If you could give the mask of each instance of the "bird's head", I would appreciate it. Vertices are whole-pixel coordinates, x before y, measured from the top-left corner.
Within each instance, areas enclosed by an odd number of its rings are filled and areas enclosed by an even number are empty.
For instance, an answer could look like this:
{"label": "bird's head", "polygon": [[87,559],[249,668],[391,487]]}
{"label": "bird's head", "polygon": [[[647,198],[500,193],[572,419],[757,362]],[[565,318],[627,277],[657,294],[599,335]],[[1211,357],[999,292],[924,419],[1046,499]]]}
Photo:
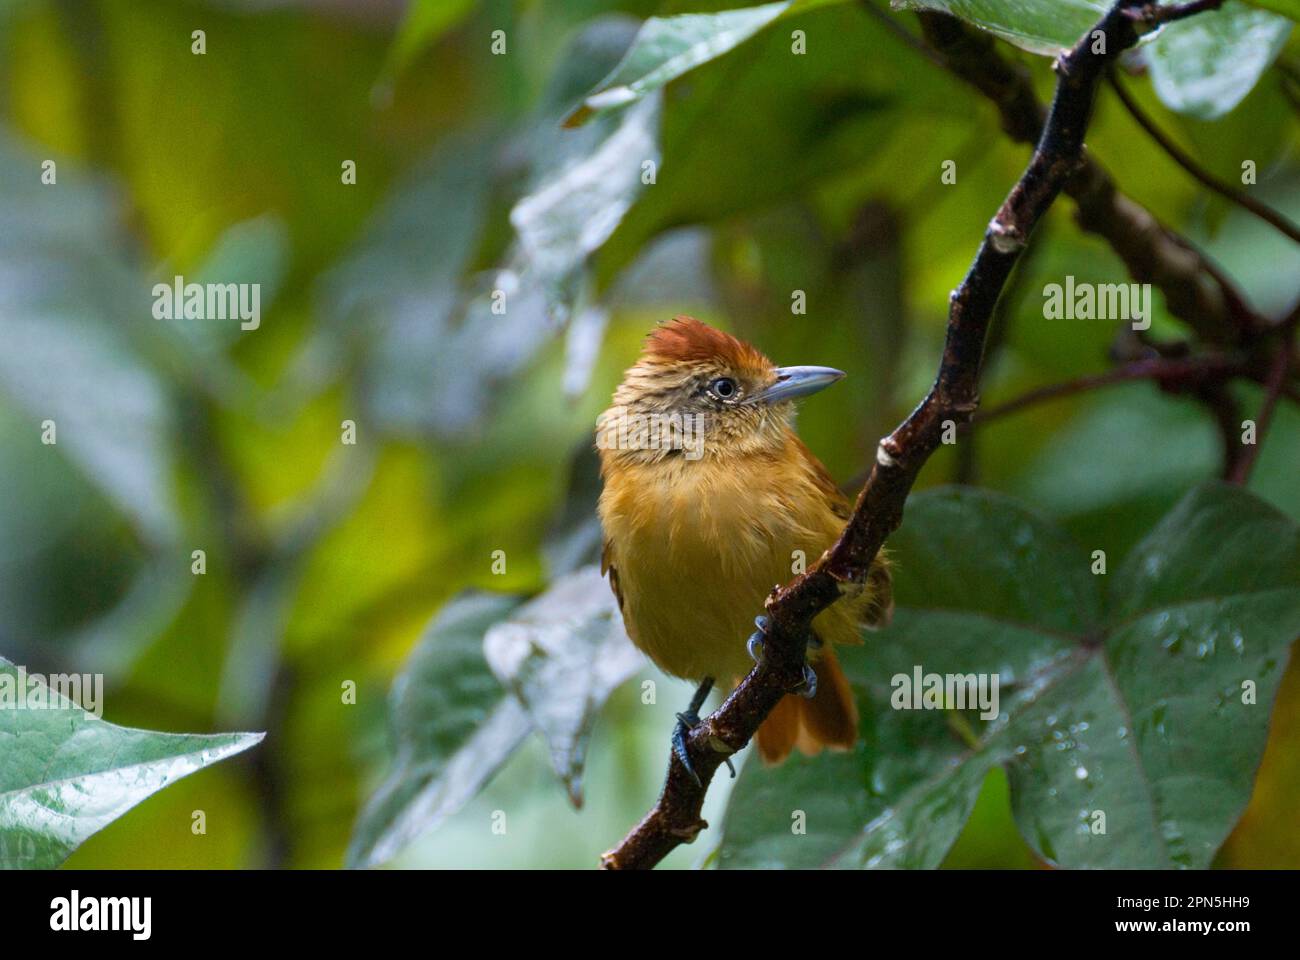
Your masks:
{"label": "bird's head", "polygon": [[598,419],[597,444],[606,455],[650,463],[680,454],[689,460],[749,454],[781,449],[794,414],[792,401],[820,390],[844,376],[840,370],[814,366],[778,367],[751,345],[692,318],[679,316],[650,332],[638,362],[628,370],[614,394],[612,404]]}

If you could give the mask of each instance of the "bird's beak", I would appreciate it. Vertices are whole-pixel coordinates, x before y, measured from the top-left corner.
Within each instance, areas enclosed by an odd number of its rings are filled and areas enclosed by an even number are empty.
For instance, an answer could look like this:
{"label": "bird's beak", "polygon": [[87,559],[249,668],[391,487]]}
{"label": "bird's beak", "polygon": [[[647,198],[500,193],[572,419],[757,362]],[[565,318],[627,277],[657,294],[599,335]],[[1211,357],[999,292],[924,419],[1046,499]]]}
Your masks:
{"label": "bird's beak", "polygon": [[752,401],[769,404],[791,400],[809,395],[819,391],[844,377],[846,373],[833,368],[817,366],[792,366],[776,368],[776,381],[769,387],[755,395]]}

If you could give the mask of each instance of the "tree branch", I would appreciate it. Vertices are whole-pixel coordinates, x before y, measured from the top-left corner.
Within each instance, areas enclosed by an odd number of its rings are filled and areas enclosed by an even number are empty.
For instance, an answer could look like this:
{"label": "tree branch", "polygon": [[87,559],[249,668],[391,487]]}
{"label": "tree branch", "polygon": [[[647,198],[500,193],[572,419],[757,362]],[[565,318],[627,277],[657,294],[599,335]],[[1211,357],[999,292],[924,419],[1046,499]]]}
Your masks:
{"label": "tree branch", "polygon": [[[699,817],[707,788],[721,761],[745,746],[780,699],[801,682],[811,620],[843,594],[859,589],[882,543],[901,524],[905,501],[924,463],[940,444],[946,421],[967,422],[978,405],[978,381],[987,330],[1001,291],[1032,230],[1083,164],[1083,138],[1102,77],[1109,62],[1138,40],[1130,12],[1143,6],[1142,0],[1118,0],[1094,28],[1056,62],[1058,77],[1054,102],[1028,166],[991,221],[966,277],[951,295],[946,340],[936,379],[927,396],[906,420],[878,444],[877,459],[843,534],[809,571],[767,598],[768,625],[764,661],[754,668],[717,711],[691,730],[685,746],[699,778],[698,784],[673,755],[659,801],[621,843],[602,857],[602,866],[611,869],[651,868],[680,843],[692,841],[707,824]],[[1092,53],[1092,34],[1099,29],[1106,34],[1105,53]]]}
{"label": "tree branch", "polygon": [[1230,482],[1245,486],[1259,454],[1260,448],[1278,402],[1284,391],[1287,379],[1291,372],[1293,351],[1292,342],[1293,324],[1288,324],[1282,331],[1282,338],[1265,386],[1265,395],[1259,412],[1256,418],[1254,444],[1245,446],[1241,455],[1236,459],[1228,473],[1227,478]]}
{"label": "tree branch", "polygon": [[[1118,190],[1107,170],[1093,158],[1085,154],[1063,189],[1077,203],[1076,220],[1081,228],[1105,239],[1126,266],[1134,281],[1150,283],[1162,292],[1168,311],[1195,332],[1202,341],[1219,346],[1235,346],[1261,323],[1230,279],[1192,244],[1159,222],[1149,211]],[[1004,131],[1017,142],[1034,143],[1040,138],[1045,116],[1027,69],[1006,59],[991,36],[973,30],[947,14],[924,12],[918,14],[924,39],[939,53],[948,69],[992,101],[999,111]],[[868,2],[867,8],[878,14]]]}
{"label": "tree branch", "polygon": [[1042,402],[1074,395],[1107,386],[1142,380],[1153,380],[1164,390],[1179,392],[1195,389],[1210,381],[1220,383],[1231,377],[1247,374],[1248,369],[1245,363],[1223,356],[1207,355],[1180,359],[1154,358],[1136,360],[1100,374],[1089,375],[1035,389],[1007,402],[980,412],[972,419],[972,425],[980,425],[1017,412]]}
{"label": "tree branch", "polygon": [[1133,20],[1152,26],[1179,20],[1198,13],[1219,9],[1225,0],[1191,0],[1181,4],[1161,4],[1154,2],[1149,2],[1126,14]]}
{"label": "tree branch", "polygon": [[1256,200],[1245,192],[1215,177],[1199,165],[1195,160],[1168,137],[1140,107],[1116,77],[1112,74],[1110,78],[1111,85],[1120,101],[1134,120],[1172,159],[1195,179],[1211,190],[1242,207],[1260,219],[1271,225],[1294,241],[1300,244],[1300,227],[1279,212]]}

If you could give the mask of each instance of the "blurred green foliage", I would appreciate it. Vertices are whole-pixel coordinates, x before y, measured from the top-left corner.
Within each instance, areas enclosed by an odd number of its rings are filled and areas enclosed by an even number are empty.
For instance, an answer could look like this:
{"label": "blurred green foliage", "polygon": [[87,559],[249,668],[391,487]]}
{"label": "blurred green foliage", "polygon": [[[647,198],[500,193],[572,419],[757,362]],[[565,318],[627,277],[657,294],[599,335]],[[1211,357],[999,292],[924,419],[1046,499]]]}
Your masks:
{"label": "blurred green foliage", "polygon": [[[79,867],[340,867],[362,807],[386,777],[399,744],[388,718],[388,687],[432,619],[463,589],[533,595],[557,575],[557,543],[582,556],[592,492],[581,471],[595,418],[652,324],[684,311],[750,338],[780,362],[837,365],[851,378],[801,411],[800,433],[840,481],[868,465],[877,439],[920,399],[934,372],[951,291],[1026,155],[1001,135],[993,107],[920,55],[885,20],[914,33],[910,14],[815,3],[633,104],[567,130],[559,125],[617,64],[643,17],[737,7],[726,0],[430,3],[9,0],[0,7],[0,654],[35,671],[104,671],[112,722],[161,731],[267,730],[260,747],[158,794],[85,843],[68,862]],[[966,479],[1016,497],[1119,565],[1133,545],[1219,464],[1215,427],[1198,405],[1136,384],[1035,407],[979,430],[969,462],[943,449],[922,474],[922,487]],[[660,784],[673,716],[690,689],[644,668],[661,693],[646,707],[636,680],[615,690],[591,733],[582,811],[572,809],[542,741],[532,736],[477,796],[393,860],[397,866],[590,866],[644,812]],[[1297,247],[1187,178],[1105,93],[1087,143],[1126,192],[1222,263],[1260,311],[1277,316],[1296,300]],[[1122,263],[1057,204],[1009,289],[982,396],[989,403],[1105,367],[1114,328],[1105,322],[1043,319],[1040,290],[1066,274],[1102,284],[1127,280]],[[1256,161],[1260,200],[1300,217],[1294,70],[1300,51],[1294,34],[1241,103],[1214,120],[1168,112],[1144,76],[1128,82],[1148,111],[1214,173],[1237,179],[1242,157]],[[1294,810],[1300,791],[1300,700],[1294,663],[1283,684],[1253,802],[1218,859],[1223,866],[1300,866]],[[263,323],[251,333],[223,321],[154,321],[148,291],[174,277],[262,284]],[[951,866],[1032,866],[1039,863],[1017,834],[1006,777],[994,769],[946,861]],[[1300,520],[1300,412],[1281,404],[1249,489]],[[653,185],[601,173],[648,148],[661,158]],[[715,829],[667,862],[698,864],[721,837]],[[1049,61],[1008,48],[1048,95]],[[720,825],[730,783],[717,782],[704,817]],[[1182,335],[1157,298],[1153,334]],[[791,29],[804,30],[809,52],[790,68]],[[60,423],[57,448],[39,443],[44,418]],[[43,160],[57,161],[57,187],[40,184]],[[507,288],[508,315],[491,312],[491,292]],[[356,422],[357,445],[339,444],[342,421]],[[195,808],[207,811],[207,835],[190,833]],[[808,314],[791,314],[791,291],[806,292]],[[206,551],[207,573],[191,575],[192,550]],[[1243,410],[1258,409],[1259,390],[1240,389]],[[489,829],[496,810],[510,815],[504,837]],[[939,182],[946,160],[956,161],[956,185]],[[206,31],[206,54],[190,52],[196,29]],[[356,162],[356,184],[341,182],[343,162]]]}

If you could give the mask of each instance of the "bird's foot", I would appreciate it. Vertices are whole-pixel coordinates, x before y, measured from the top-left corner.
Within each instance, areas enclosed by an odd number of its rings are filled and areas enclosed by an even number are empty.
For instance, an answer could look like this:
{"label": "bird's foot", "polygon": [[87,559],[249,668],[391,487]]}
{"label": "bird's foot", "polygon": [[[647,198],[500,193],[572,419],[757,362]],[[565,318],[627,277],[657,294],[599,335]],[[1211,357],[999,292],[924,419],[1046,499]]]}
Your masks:
{"label": "bird's foot", "polygon": [[[755,618],[756,631],[747,640],[747,651],[756,664],[762,664],[764,659],[764,645],[769,621],[766,616],[761,615]],[[802,681],[795,692],[808,699],[815,697],[817,688],[816,674],[811,666],[805,662]],[[823,644],[817,634],[810,632],[807,647],[808,652],[819,650]]]}
{"label": "bird's foot", "polygon": [[811,664],[805,663],[803,670],[803,679],[800,685],[795,691],[804,698],[811,700],[816,696],[817,688],[817,675]]}
{"label": "bird's foot", "polygon": [[696,784],[702,786],[701,782],[691,763],[686,746],[686,737],[690,730],[700,723],[699,713],[680,712],[676,714],[677,722],[671,740],[673,752]]}
{"label": "bird's foot", "polygon": [[747,651],[756,664],[762,664],[764,657],[764,645],[768,621],[766,616],[758,615],[754,622],[757,629],[747,640]]}
{"label": "bird's foot", "polygon": [[[677,722],[671,740],[672,750],[682,765],[698,786],[703,786],[702,782],[691,763],[686,743],[687,734],[701,723],[699,711],[715,683],[713,677],[706,677],[697,689],[687,709],[676,714]],[[737,774],[729,758],[725,758],[724,762],[727,766],[733,779]]]}

